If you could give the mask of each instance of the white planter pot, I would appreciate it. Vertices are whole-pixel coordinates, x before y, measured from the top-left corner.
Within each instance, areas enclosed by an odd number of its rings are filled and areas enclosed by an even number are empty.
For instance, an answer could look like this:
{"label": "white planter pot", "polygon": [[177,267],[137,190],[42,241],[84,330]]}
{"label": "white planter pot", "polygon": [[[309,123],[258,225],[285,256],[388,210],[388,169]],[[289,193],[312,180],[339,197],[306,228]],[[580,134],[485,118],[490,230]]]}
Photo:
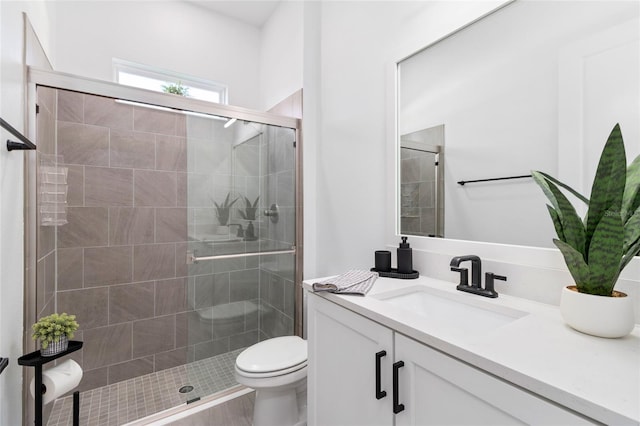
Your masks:
{"label": "white planter pot", "polygon": [[622,297],[614,297],[600,296],[581,293],[576,290],[571,290],[576,286],[569,286],[562,289],[560,305],[560,311],[565,322],[574,329],[584,333],[599,337],[612,338],[624,337],[632,331],[635,325],[635,318],[632,299],[625,294],[618,292]]}

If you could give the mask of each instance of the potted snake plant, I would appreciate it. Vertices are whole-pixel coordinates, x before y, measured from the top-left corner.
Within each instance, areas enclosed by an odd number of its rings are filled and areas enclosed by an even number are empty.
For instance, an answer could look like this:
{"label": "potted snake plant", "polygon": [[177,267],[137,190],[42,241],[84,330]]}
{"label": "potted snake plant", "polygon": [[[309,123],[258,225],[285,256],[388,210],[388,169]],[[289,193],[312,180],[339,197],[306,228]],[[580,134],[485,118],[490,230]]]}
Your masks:
{"label": "potted snake plant", "polygon": [[[585,197],[567,185],[540,171],[532,171],[532,176],[551,203],[547,205],[557,236],[553,241],[561,252],[576,285],[564,287],[561,298],[560,308],[564,321],[576,330],[596,336],[613,338],[626,336],[633,330],[635,323],[632,298],[614,289],[621,272],[640,251],[640,155],[627,166],[624,144],[619,124],[616,124],[610,134],[602,152],[592,186],[590,198]],[[588,206],[584,220],[579,217],[574,207],[560,189],[566,190]]]}
{"label": "potted snake plant", "polygon": [[216,216],[218,220],[219,224],[217,233],[223,235],[228,235],[229,231],[228,223],[230,215],[230,210],[233,205],[238,199],[237,198],[230,202],[230,193],[227,193],[225,200],[219,204],[215,201],[213,201],[216,211]]}

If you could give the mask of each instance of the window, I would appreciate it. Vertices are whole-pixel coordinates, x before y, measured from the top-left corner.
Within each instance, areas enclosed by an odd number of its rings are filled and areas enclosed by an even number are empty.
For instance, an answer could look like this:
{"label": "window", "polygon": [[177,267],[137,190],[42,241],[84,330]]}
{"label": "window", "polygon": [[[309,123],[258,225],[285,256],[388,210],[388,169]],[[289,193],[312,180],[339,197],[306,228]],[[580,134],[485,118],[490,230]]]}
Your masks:
{"label": "window", "polygon": [[223,104],[227,104],[227,87],[220,83],[186,75],[114,58],[113,63],[115,81],[121,84],[161,92],[165,92],[165,87],[178,85],[187,90],[187,97]]}

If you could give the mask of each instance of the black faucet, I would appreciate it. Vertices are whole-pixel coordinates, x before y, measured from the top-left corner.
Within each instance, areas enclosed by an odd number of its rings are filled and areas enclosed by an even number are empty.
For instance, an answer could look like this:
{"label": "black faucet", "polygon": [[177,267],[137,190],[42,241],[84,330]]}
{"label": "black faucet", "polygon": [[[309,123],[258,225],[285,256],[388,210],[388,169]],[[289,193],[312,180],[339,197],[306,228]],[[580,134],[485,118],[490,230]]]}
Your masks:
{"label": "black faucet", "polygon": [[467,280],[468,270],[465,268],[459,268],[460,263],[464,261],[471,261],[472,265],[472,272],[471,287],[477,288],[481,288],[481,260],[478,256],[474,255],[466,255],[464,256],[458,256],[453,258],[450,263],[451,269],[453,271],[460,272],[461,276],[461,285],[468,287]]}
{"label": "black faucet", "polygon": [[[498,297],[498,293],[494,290],[494,280],[496,279],[506,281],[507,278],[490,272],[485,274],[485,288],[482,287],[481,278],[481,259],[475,255],[466,255],[464,256],[458,256],[453,258],[450,263],[451,270],[460,273],[460,284],[458,284],[456,288],[457,290],[471,293],[487,297],[494,298]],[[468,269],[459,267],[460,263],[465,261],[471,261],[472,265],[472,274],[471,285],[468,284]]]}

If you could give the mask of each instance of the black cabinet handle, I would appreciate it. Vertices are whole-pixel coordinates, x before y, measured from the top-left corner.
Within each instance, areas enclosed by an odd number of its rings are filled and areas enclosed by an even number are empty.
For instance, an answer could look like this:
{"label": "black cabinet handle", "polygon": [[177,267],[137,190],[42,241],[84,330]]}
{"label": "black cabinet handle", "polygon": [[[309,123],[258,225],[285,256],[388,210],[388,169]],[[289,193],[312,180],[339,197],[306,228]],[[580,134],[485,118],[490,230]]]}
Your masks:
{"label": "black cabinet handle", "polygon": [[404,366],[404,361],[399,361],[393,364],[393,411],[395,415],[403,411],[405,408],[404,404],[399,404],[399,375],[398,373],[400,368]]}
{"label": "black cabinet handle", "polygon": [[381,358],[387,355],[386,351],[382,350],[375,354],[376,359],[375,363],[376,385],[376,399],[381,399],[387,396],[387,392],[381,389]]}

